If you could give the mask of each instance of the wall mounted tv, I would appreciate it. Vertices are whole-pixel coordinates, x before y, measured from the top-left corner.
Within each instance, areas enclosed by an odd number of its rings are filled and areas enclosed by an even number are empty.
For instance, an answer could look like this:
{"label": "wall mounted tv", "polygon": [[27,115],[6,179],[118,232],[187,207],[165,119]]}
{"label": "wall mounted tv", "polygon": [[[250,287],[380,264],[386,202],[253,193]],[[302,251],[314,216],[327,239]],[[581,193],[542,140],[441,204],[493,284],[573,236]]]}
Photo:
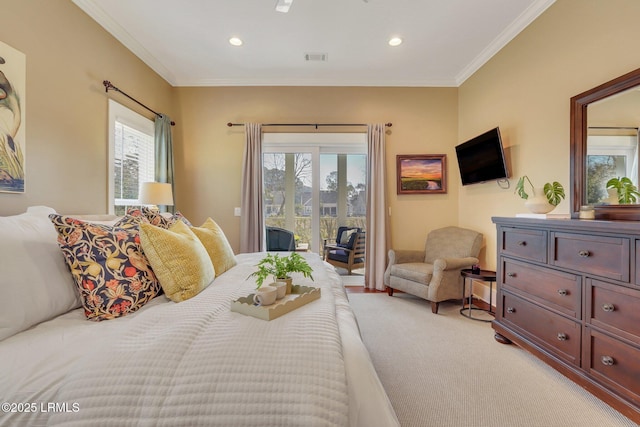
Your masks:
{"label": "wall mounted tv", "polygon": [[466,185],[501,179],[508,178],[509,174],[505,159],[499,128],[497,127],[486,132],[455,147],[461,177],[462,185]]}

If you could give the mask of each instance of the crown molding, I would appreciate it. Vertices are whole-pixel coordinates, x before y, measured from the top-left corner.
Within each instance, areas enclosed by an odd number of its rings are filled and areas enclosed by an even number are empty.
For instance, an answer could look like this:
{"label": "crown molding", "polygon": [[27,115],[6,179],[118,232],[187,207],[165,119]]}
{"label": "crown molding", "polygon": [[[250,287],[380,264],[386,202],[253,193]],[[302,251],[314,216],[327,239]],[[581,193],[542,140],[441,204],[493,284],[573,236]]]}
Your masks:
{"label": "crown molding", "polygon": [[174,86],[175,77],[168,69],[138,42],[121,26],[108,15],[100,6],[98,1],[94,0],[72,0],[72,2],[93,19],[143,62],[152,69],[170,84]]}
{"label": "crown molding", "polygon": [[404,80],[400,79],[390,81],[376,80],[325,78],[327,79],[243,78],[185,79],[177,77],[171,72],[130,34],[107,14],[100,6],[98,0],[73,0],[71,1],[93,19],[149,67],[174,87],[181,87],[194,86],[198,87],[211,86],[339,86],[362,87],[458,87],[462,84],[557,0],[538,0],[530,5],[519,17],[495,38],[492,43],[488,46],[453,79]]}
{"label": "crown molding", "polygon": [[312,86],[339,87],[457,87],[456,81],[452,79],[424,80],[370,80],[362,79],[352,80],[340,78],[340,79],[329,78],[323,79],[310,79],[300,78],[296,79],[286,78],[221,78],[219,79],[212,79],[180,80],[176,82],[175,86],[182,87],[203,87],[226,86]]}
{"label": "crown molding", "polygon": [[530,5],[526,10],[503,31],[472,61],[461,71],[456,78],[456,87],[461,85],[514,38],[536,19],[547,9],[554,4],[556,0],[538,0]]}

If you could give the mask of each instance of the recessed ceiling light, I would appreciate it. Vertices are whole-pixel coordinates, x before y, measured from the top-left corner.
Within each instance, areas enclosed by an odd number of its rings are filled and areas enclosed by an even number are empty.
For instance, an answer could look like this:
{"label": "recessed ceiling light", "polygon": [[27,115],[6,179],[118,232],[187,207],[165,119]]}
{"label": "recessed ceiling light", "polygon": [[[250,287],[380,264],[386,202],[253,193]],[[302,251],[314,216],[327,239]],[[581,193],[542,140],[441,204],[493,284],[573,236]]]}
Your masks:
{"label": "recessed ceiling light", "polygon": [[293,0],[277,0],[276,7],[275,5],[275,10],[282,13],[287,13],[292,4]]}
{"label": "recessed ceiling light", "polygon": [[391,46],[395,46],[394,47],[399,45],[403,42],[402,38],[398,37],[393,37],[389,40],[388,44]]}
{"label": "recessed ceiling light", "polygon": [[234,46],[240,46],[243,44],[242,40],[236,37],[232,37],[229,39],[229,43]]}

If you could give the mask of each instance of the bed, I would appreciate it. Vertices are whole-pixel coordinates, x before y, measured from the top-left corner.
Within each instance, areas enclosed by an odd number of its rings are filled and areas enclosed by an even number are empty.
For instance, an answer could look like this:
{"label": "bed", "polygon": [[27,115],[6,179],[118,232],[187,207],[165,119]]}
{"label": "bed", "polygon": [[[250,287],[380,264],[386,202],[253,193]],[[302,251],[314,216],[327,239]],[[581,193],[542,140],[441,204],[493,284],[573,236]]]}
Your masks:
{"label": "bed", "polygon": [[[247,279],[265,253],[237,254],[237,265],[215,278],[211,284],[193,298],[177,303],[160,294],[133,313],[111,320],[96,322],[87,320],[82,308],[74,308],[52,318],[41,321],[0,340],[0,401],[5,402],[0,413],[0,425],[127,426],[131,425],[242,426],[395,426],[399,424],[362,341],[341,280],[333,268],[313,253],[303,254],[313,268],[314,280],[294,275],[294,283],[322,288],[320,298],[276,319],[266,321],[230,311],[231,301],[251,293],[255,286],[252,279]],[[29,254],[36,273],[43,281],[53,280],[54,274],[70,274],[56,261],[49,239],[27,239],[21,248],[15,249],[18,234],[4,227],[0,217],[0,236],[5,244],[13,242],[14,250],[0,250],[0,292],[13,297],[12,302],[0,302],[0,308],[18,313],[16,306],[25,296],[15,293],[15,277],[11,278],[11,270],[20,254]],[[39,227],[23,227],[19,234],[51,235],[42,221]],[[58,290],[53,297],[33,297],[33,305],[57,299]],[[0,334],[4,325],[0,313]],[[47,251],[35,246],[46,244]]]}

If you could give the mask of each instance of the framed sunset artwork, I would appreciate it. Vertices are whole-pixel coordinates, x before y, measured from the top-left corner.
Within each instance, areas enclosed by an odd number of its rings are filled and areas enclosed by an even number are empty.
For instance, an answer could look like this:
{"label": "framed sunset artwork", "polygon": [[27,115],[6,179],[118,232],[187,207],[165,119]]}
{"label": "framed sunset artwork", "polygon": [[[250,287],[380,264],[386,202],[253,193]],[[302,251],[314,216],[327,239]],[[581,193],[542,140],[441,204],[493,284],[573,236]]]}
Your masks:
{"label": "framed sunset artwork", "polygon": [[436,154],[434,155],[397,155],[397,194],[431,194],[446,193],[446,155],[442,154]]}

